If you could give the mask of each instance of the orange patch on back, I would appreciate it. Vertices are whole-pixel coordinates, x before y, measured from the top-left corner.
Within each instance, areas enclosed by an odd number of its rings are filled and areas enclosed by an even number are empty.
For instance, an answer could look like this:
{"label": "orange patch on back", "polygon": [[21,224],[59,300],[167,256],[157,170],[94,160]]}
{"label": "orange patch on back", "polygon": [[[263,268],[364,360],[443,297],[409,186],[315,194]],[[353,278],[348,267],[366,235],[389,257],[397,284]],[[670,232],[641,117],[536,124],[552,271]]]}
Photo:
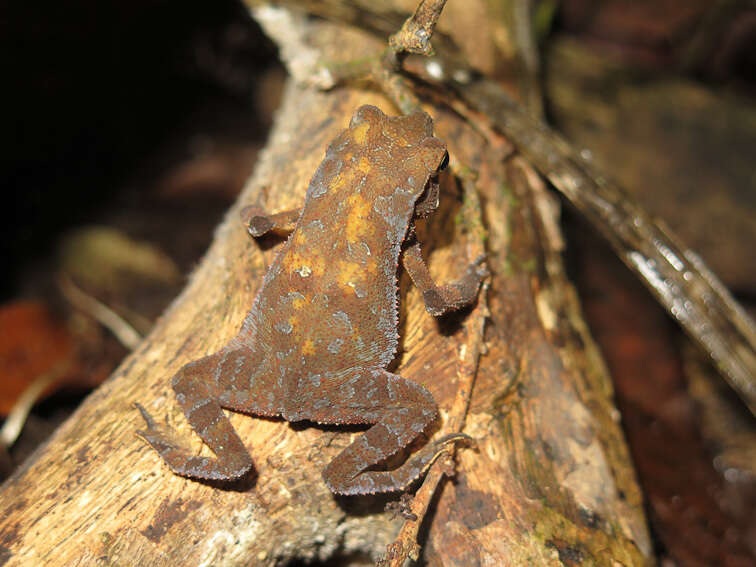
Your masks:
{"label": "orange patch on back", "polygon": [[346,198],[346,203],[348,207],[345,230],[345,234],[348,242],[357,242],[361,240],[362,236],[369,232],[370,228],[367,218],[371,209],[371,205],[361,194],[355,193]]}
{"label": "orange patch on back", "polygon": [[368,122],[364,122],[352,130],[352,134],[353,138],[357,144],[362,145],[366,142],[368,131],[369,133],[370,125]]}
{"label": "orange patch on back", "polygon": [[[301,278],[306,278],[312,275],[317,276],[322,276],[325,272],[326,262],[322,256],[314,255],[312,251],[306,249],[302,252],[294,245],[281,260],[282,267],[289,273],[297,273]],[[303,244],[298,242],[295,236],[295,244]]]}
{"label": "orange patch on back", "polygon": [[310,265],[312,272],[313,276],[322,276],[325,272],[326,263],[324,258],[321,256],[310,257]]}
{"label": "orange patch on back", "polygon": [[340,173],[331,181],[330,186],[330,190],[336,191],[340,189],[346,185],[347,180],[344,175]]}
{"label": "orange patch on back", "polygon": [[338,282],[341,287],[345,289],[353,289],[354,285],[361,280],[360,275],[362,272],[362,268],[358,263],[354,262],[340,261],[338,267]]}
{"label": "orange patch on back", "polygon": [[315,344],[313,340],[308,338],[302,342],[301,353],[304,355],[313,355],[315,352]]}
{"label": "orange patch on back", "polygon": [[302,277],[308,277],[312,272],[311,262],[304,254],[298,253],[294,247],[282,258],[281,265],[290,273],[297,273]]}
{"label": "orange patch on back", "polygon": [[372,166],[370,162],[367,158],[363,157],[359,160],[357,167],[359,170],[366,174],[370,172],[372,168]]}

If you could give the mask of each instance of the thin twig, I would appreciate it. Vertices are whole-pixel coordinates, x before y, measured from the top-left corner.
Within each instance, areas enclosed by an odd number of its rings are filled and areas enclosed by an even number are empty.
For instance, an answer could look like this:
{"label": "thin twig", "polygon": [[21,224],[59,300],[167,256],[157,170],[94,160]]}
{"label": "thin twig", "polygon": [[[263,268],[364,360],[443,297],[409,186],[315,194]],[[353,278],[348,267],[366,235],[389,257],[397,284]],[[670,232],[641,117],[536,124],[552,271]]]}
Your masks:
{"label": "thin twig", "polygon": [[5,448],[12,446],[18,438],[32,408],[46,390],[68,372],[71,366],[72,359],[70,357],[57,364],[50,370],[36,377],[17,399],[7,416],[0,431],[0,445]]}
{"label": "thin twig", "polygon": [[389,47],[401,56],[408,53],[430,56],[434,54],[430,41],[437,22],[445,5],[446,0],[421,0],[413,16],[407,19],[400,30],[389,37]]}
{"label": "thin twig", "polygon": [[519,70],[518,82],[521,99],[531,116],[542,119],[544,111],[543,101],[540,83],[540,61],[537,42],[535,37],[533,20],[534,6],[533,0],[514,0],[506,4],[511,19],[510,28]]}
{"label": "thin twig", "polygon": [[58,278],[61,291],[70,302],[109,329],[124,346],[130,350],[134,350],[142,340],[141,335],[127,322],[123,318],[108,307],[76,286],[68,276],[62,276]]}
{"label": "thin twig", "polygon": [[[389,37],[388,47],[376,56],[354,62],[340,63],[321,66],[314,83],[330,88],[343,84],[367,79],[374,81],[385,95],[390,98],[403,114],[408,114],[420,108],[420,101],[414,93],[413,84],[402,74],[402,64],[407,55],[412,53],[429,56],[433,55],[430,39],[447,0],[421,0],[414,14],[405,21],[400,30]],[[323,75],[329,77],[325,83],[321,83],[319,77]]]}

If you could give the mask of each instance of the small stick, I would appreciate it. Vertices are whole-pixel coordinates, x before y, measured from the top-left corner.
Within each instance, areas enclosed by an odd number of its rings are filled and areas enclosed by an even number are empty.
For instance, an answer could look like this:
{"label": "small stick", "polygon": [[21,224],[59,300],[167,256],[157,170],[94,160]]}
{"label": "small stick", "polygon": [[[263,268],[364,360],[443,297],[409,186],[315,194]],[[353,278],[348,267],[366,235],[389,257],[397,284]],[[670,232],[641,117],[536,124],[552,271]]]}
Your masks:
{"label": "small stick", "polygon": [[447,0],[422,0],[413,15],[405,21],[401,29],[389,37],[389,47],[401,58],[409,53],[413,53],[428,56],[432,56],[434,52],[430,42],[434,29]]}
{"label": "small stick", "polygon": [[133,350],[138,346],[142,339],[141,335],[127,322],[113,310],[76,286],[68,276],[61,276],[58,280],[62,293],[72,304],[88,314],[112,332],[119,341],[129,350]]}
{"label": "small stick", "polygon": [[18,438],[20,434],[32,408],[49,386],[57,382],[70,370],[73,360],[69,357],[56,365],[48,371],[36,377],[23,392],[16,401],[7,416],[0,430],[0,446],[7,448],[11,447]]}
{"label": "small stick", "polygon": [[421,0],[414,14],[405,21],[401,29],[389,37],[389,46],[379,56],[349,63],[329,66],[327,70],[332,86],[369,77],[373,79],[384,93],[390,98],[403,114],[408,114],[420,108],[420,102],[414,91],[411,82],[401,73],[403,60],[411,53],[429,56],[433,54],[430,39],[447,0]]}

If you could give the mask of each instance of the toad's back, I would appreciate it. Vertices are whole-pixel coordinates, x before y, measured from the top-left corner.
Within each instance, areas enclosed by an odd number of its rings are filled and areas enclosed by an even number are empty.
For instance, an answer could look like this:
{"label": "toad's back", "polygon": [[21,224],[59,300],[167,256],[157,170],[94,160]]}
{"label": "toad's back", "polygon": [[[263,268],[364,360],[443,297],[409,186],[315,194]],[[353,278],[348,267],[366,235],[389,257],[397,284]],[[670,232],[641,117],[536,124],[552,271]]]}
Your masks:
{"label": "toad's back", "polygon": [[332,142],[308,189],[303,210],[295,229],[266,275],[260,292],[242,330],[254,343],[268,347],[263,355],[283,373],[306,366],[309,372],[338,371],[359,366],[384,367],[392,360],[397,344],[397,269],[400,250],[417,200],[445,152],[444,143],[432,137],[431,120],[424,114],[388,118],[378,109],[368,106],[360,108],[347,129]]}

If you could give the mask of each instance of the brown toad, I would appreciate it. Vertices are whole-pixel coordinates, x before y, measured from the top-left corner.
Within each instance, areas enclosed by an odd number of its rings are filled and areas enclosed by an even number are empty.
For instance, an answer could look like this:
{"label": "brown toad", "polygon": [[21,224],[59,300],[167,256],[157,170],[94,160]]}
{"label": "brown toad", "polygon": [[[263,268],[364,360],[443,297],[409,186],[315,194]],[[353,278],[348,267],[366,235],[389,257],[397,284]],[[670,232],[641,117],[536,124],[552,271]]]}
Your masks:
{"label": "brown toad", "polygon": [[423,386],[386,370],[397,350],[397,272],[399,259],[422,293],[428,311],[435,316],[470,303],[476,296],[484,272],[474,263],[458,282],[436,287],[423,261],[414,232],[413,218],[434,212],[438,204],[437,175],[448,159],[445,144],[432,136],[432,120],[423,112],[391,118],[371,105],[357,110],[348,127],[332,141],[308,188],[303,209],[271,215],[250,214],[249,229],[253,237],[272,231],[293,231],[263,279],[262,286],[238,334],[218,352],[185,365],[173,378],[173,389],[190,424],[217,456],[213,458],[192,455],[179,445],[171,434],[159,430],[150,416],[140,407],[149,428],[139,434],[151,444],[175,473],[195,478],[230,480],[244,475],[253,466],[248,452],[221,408],[265,416],[280,416],[289,422],[308,420],[322,424],[369,424],[373,425],[331,461],[322,473],[327,486],[337,494],[364,494],[404,489],[426,470],[442,444],[463,436],[453,435],[426,446],[393,471],[366,470],[409,445],[437,417],[437,405]]}

